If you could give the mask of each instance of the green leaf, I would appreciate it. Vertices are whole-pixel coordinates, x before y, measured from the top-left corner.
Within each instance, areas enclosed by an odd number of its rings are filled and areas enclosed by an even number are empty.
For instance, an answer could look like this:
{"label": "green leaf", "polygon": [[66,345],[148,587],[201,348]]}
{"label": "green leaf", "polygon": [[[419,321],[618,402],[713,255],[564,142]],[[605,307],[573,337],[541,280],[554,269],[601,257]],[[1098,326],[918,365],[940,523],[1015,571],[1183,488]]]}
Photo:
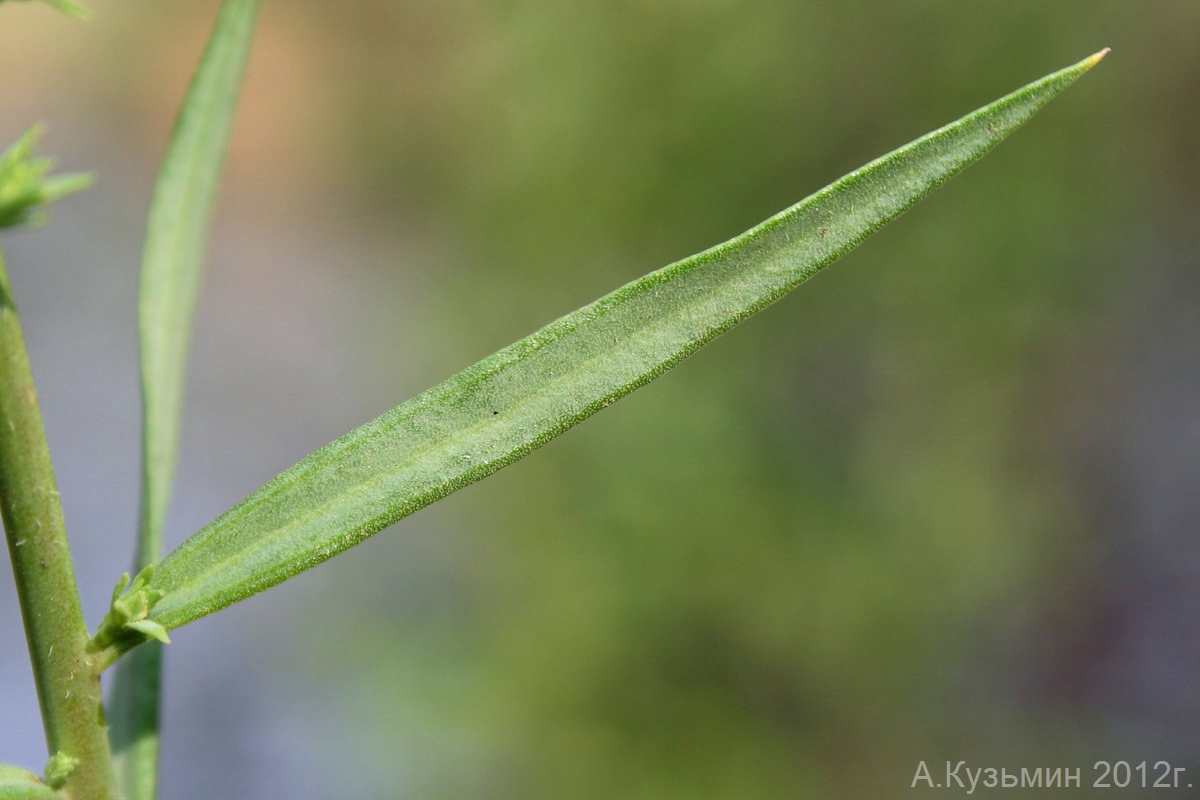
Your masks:
{"label": "green leaf", "polygon": [[[135,569],[142,570],[160,559],[161,537],[169,503],[177,452],[188,341],[213,204],[261,0],[223,0],[208,43],[182,105],[158,176],[148,216],[142,266],[139,308],[143,410],[143,461],[140,520]],[[156,792],[161,648],[153,642],[117,668],[109,708],[115,772],[126,800],[153,800]],[[140,587],[123,601],[119,585],[110,613],[95,640],[114,642],[115,652],[153,638],[167,643],[166,629],[143,616],[159,596]]]}
{"label": "green leaf", "polygon": [[420,508],[515,461],[587,417],[658,376],[722,332],[786,294],[992,148],[1101,58],[1100,53],[1014,92],[867,165],[732,240],[651,273],[515,343],[308,456],[194,535],[162,562],[148,585],[165,593],[148,615],[170,630],[265,589],[327,559]]}
{"label": "green leaf", "polygon": [[63,12],[77,19],[86,20],[90,15],[89,9],[81,4],[77,3],[72,0],[45,0],[51,5]]}
{"label": "green leaf", "polygon": [[63,796],[44,783],[31,773],[17,767],[6,765],[0,765],[0,800],[62,800]]}
{"label": "green leaf", "polygon": [[42,126],[36,124],[0,155],[0,228],[20,226],[37,226],[45,222],[44,207],[64,197],[87,188],[92,178],[84,173],[45,177],[53,167],[53,159],[34,156],[36,144],[43,131]]}
{"label": "green leaf", "polygon": [[44,772],[45,776],[45,781],[51,788],[60,789],[65,785],[69,777],[79,765],[79,759],[68,755],[58,750],[48,761]]}
{"label": "green leaf", "polygon": [[152,637],[166,644],[170,642],[166,632],[159,623],[147,619],[149,611],[163,595],[162,591],[146,588],[156,567],[146,566],[130,583],[129,574],[123,574],[113,590],[110,608],[89,644],[89,650],[101,652],[120,640],[131,640],[135,645]]}
{"label": "green leaf", "polygon": [[148,217],[141,275],[139,310],[144,427],[142,526],[143,541],[140,568],[158,557],[145,551],[155,550],[167,509],[176,457],[188,342],[217,183],[226,152],[235,107],[250,48],[260,0],[224,0],[216,25],[181,109],[157,180]]}
{"label": "green leaf", "polygon": [[90,12],[88,8],[71,0],[45,0],[48,4],[53,6],[59,10],[77,19],[85,20],[90,16]]}

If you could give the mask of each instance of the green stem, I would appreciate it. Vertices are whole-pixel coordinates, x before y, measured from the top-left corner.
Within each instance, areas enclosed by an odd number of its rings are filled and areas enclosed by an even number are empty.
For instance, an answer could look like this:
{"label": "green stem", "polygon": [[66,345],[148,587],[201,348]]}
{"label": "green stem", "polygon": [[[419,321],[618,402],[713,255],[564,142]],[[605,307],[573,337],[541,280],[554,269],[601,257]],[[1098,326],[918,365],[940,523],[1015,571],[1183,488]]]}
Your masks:
{"label": "green stem", "polygon": [[0,253],[0,506],[24,623],[49,752],[79,759],[63,788],[71,797],[99,800],[116,797],[95,654],[87,652],[89,636],[81,608],[65,528],[64,520],[25,346],[4,263]]}

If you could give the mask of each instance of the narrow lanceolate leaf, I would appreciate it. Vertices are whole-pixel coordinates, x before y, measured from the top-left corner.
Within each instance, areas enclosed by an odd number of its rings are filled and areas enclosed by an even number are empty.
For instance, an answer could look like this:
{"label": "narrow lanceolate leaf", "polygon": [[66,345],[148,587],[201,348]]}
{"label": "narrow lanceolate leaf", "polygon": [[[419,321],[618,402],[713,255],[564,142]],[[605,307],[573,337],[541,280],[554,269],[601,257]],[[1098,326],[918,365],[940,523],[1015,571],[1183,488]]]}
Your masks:
{"label": "narrow lanceolate leaf", "polygon": [[[211,36],[184,99],[158,176],[148,216],[139,295],[139,325],[143,407],[143,461],[140,520],[135,570],[140,572],[160,558],[162,531],[169,503],[178,442],[188,340],[213,203],[261,0],[223,0]],[[108,709],[116,775],[126,800],[153,800],[156,787],[161,646],[158,641],[142,648],[118,668]],[[152,638],[167,641],[166,631],[157,623],[144,619],[147,603],[131,609],[122,605],[138,598],[114,599],[113,608],[97,635],[101,642],[107,636],[131,645]]]}
{"label": "narrow lanceolate leaf", "polygon": [[515,461],[612,402],[663,373],[709,340],[771,303],[845,253],[940,184],[986,153],[1102,57],[1103,52],[1029,85],[867,165],[732,240],[643,277],[502,350],[307,457],[201,530],[162,562],[147,586],[165,592],[147,616],[170,630],[271,586],[357,543],[408,514]]}
{"label": "narrow lanceolate leaf", "polygon": [[[190,325],[197,291],[216,187],[222,166],[260,0],[224,0],[216,25],[182,106],[156,184],[148,216],[139,295],[139,325],[144,415],[144,449],[142,515],[142,551],[157,550],[157,540],[166,512],[175,462]],[[137,565],[139,569],[159,556],[147,552]]]}

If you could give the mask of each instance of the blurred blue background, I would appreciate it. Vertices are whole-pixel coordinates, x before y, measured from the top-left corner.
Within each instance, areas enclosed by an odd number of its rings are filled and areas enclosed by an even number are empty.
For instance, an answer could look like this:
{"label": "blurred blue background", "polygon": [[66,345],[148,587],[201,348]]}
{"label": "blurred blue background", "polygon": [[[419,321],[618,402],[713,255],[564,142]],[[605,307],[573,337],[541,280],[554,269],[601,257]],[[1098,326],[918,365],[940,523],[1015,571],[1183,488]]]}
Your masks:
{"label": "blurred blue background", "polygon": [[[1002,147],[821,276],[654,383],[513,467],[420,513],[309,574],[177,632],[167,654],[162,797],[659,798],[874,798],[909,790],[917,766],[1078,767],[1089,785],[1095,760],[1169,761],[1200,777],[1200,290],[1199,3],[1113,0],[840,2],[771,0],[490,2],[365,0],[351,4],[267,2],[221,196],[197,328],[171,547],[301,456],[534,328],[651,269],[728,238],[862,163],[1025,83],[1111,45],[1109,58]],[[3,240],[39,386],[89,621],[100,621],[112,584],[131,559],[137,480],[136,274],[145,206],[171,121],[216,9],[215,2],[97,3],[87,25],[30,2],[0,6],[0,142],[43,119],[63,170],[95,170],[95,188],[55,209],[50,227]],[[10,573],[0,577],[0,760],[40,770],[45,755]]]}

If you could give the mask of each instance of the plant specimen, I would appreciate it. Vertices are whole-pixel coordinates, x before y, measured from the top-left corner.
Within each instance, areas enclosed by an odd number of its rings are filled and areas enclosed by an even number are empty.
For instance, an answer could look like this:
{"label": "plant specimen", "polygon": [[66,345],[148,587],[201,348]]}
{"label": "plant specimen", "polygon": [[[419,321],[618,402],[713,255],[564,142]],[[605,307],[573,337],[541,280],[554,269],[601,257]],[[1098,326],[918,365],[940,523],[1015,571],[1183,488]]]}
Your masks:
{"label": "plant specimen", "polygon": [[[180,111],[151,203],[143,255],[139,308],[144,426],[140,519],[133,573],[117,580],[108,612],[92,634],[83,621],[65,529],[16,311],[0,259],[0,501],[45,727],[50,758],[40,778],[16,767],[0,767],[0,798],[150,798],[155,795],[160,662],[171,631],[285,580],[356,544],[425,505],[495,472],[669,369],[708,341],[789,292],[988,151],[1102,58],[1105,51],[1037,80],[868,164],[731,240],[647,274],[492,355],[311,454],[213,521],[164,558],[160,540],[172,489],[189,331],[215,192],[260,0],[223,0],[212,35]],[[36,128],[0,156],[0,228],[39,222],[45,205],[87,185],[84,176],[47,177],[51,163],[34,155]],[[107,709],[101,699],[100,676],[112,666],[114,678]]]}

